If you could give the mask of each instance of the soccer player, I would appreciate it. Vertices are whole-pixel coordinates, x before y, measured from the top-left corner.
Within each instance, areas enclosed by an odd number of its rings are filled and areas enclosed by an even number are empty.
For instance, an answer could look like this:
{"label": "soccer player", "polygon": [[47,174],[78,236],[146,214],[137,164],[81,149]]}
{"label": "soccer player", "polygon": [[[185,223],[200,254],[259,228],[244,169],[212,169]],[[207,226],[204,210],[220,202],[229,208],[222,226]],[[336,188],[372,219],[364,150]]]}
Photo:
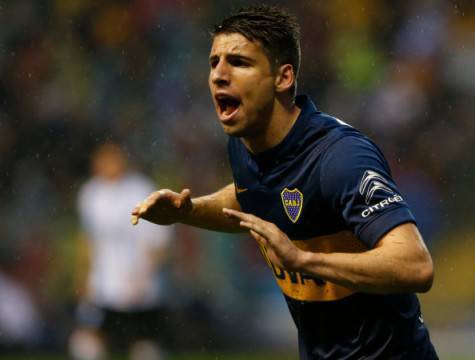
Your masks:
{"label": "soccer player", "polygon": [[246,230],[256,239],[284,295],[298,330],[300,359],[436,359],[437,355],[431,343],[415,292],[426,292],[431,288],[433,277],[432,260],[417,228],[415,220],[392,178],[388,164],[378,147],[359,131],[337,119],[319,111],[307,96],[295,96],[300,59],[299,28],[295,18],[281,8],[259,6],[244,9],[222,21],[214,30],[210,55],[209,86],[219,120],[229,138],[228,149],[234,182],[212,194],[192,199],[188,188],[179,193],[168,190],[155,191],[132,211],[132,223],[141,218],[159,224],[183,223],[210,229],[229,232]]}
{"label": "soccer player", "polygon": [[163,305],[164,289],[162,275],[163,261],[167,246],[173,235],[172,228],[145,223],[135,230],[122,221],[136,202],[149,194],[155,187],[150,179],[128,167],[126,153],[117,143],[107,142],[99,146],[92,156],[92,164],[93,175],[81,187],[78,196],[78,210],[89,256],[85,293],[78,308],[78,324],[70,339],[70,352],[73,359],[92,360],[104,358],[106,351],[117,352],[129,352],[131,359],[143,359],[146,353],[148,359],[158,359],[162,357],[156,337],[162,337],[167,328],[163,320],[167,314]]}

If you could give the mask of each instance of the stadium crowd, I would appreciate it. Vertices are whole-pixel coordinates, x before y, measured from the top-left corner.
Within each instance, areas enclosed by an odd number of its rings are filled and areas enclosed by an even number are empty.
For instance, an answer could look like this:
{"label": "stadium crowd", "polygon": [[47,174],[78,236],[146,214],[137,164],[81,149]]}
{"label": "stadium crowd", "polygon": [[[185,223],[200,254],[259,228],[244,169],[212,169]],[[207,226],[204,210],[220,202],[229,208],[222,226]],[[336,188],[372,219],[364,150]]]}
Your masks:
{"label": "stadium crowd", "polygon": [[[81,264],[78,260],[76,197],[79,188],[89,174],[89,157],[96,146],[109,138],[124,143],[131,163],[162,186],[179,189],[186,185],[196,196],[231,182],[227,162],[226,139],[215,117],[207,85],[209,38],[208,29],[223,13],[250,2],[225,2],[214,0],[109,0],[39,1],[19,0],[0,3],[0,290],[0,304],[0,347],[35,347],[54,349],[64,346],[73,321],[72,316],[78,295],[74,275]],[[279,1],[297,14],[302,26],[303,61],[298,92],[311,94],[319,108],[365,131],[374,138],[390,161],[396,179],[415,214],[429,247],[437,259],[451,234],[465,230],[474,233],[475,213],[469,210],[474,202],[475,122],[473,118],[475,92],[475,4],[469,1],[439,1],[395,2],[387,0],[362,0],[354,1]],[[167,264],[169,304],[177,315],[169,341],[177,346],[221,346],[251,344],[258,346],[272,338],[294,336],[291,330],[278,330],[266,321],[285,306],[252,240],[179,226]],[[20,319],[10,320],[6,294],[23,298]],[[475,314],[464,320],[475,326]],[[178,334],[185,331],[189,335],[185,340]],[[475,293],[470,295],[475,306]]]}

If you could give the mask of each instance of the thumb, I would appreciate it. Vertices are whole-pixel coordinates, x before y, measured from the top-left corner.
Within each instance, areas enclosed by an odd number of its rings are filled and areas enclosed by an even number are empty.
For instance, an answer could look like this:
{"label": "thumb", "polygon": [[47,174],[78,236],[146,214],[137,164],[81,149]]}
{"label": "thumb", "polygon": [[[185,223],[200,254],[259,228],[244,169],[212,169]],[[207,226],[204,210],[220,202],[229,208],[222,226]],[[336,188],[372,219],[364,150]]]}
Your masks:
{"label": "thumb", "polygon": [[176,200],[175,199],[174,203],[177,208],[180,208],[190,199],[191,195],[191,191],[188,189],[183,189]]}
{"label": "thumb", "polygon": [[186,200],[191,197],[191,193],[190,189],[186,188],[182,190],[180,195],[181,195],[184,200]]}

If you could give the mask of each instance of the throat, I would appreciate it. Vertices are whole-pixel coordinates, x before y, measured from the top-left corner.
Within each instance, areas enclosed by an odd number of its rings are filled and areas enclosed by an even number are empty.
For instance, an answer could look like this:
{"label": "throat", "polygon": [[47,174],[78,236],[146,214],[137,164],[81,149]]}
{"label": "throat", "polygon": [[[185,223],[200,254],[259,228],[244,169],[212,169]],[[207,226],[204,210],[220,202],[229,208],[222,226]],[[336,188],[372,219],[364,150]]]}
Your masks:
{"label": "throat", "polygon": [[294,106],[288,111],[281,112],[279,111],[274,111],[268,118],[268,122],[262,122],[263,126],[247,136],[242,138],[242,142],[251,153],[257,154],[272,148],[281,143],[289,133],[295,124],[301,111],[299,107]]}

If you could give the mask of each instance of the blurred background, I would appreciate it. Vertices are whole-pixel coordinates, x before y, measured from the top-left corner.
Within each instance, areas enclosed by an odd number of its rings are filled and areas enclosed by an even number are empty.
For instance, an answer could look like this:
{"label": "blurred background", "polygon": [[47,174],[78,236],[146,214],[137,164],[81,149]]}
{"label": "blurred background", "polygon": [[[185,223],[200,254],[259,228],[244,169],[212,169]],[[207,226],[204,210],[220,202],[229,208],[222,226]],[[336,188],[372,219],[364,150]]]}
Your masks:
{"label": "blurred background", "polygon": [[[9,358],[18,352],[35,359],[44,354],[66,358],[68,338],[74,326],[79,293],[77,274],[85,265],[81,263],[80,225],[77,210],[77,197],[80,187],[90,175],[90,155],[99,144],[110,139],[121,142],[133,167],[152,178],[157,186],[178,190],[189,186],[194,196],[207,193],[231,182],[226,150],[226,140],[217,121],[207,87],[209,29],[224,15],[250,1],[175,0],[68,0],[17,0],[0,3],[0,358]],[[475,159],[475,3],[469,0],[396,2],[385,0],[322,1],[288,1],[268,2],[287,6],[298,16],[302,27],[302,64],[298,93],[308,93],[321,109],[363,130],[379,144],[392,166],[394,176],[414,212],[435,263],[436,275],[433,290],[421,296],[424,315],[442,358],[475,358],[475,271],[472,263],[475,253],[474,169]],[[262,354],[259,358],[277,359],[276,352],[296,358],[296,335],[283,299],[253,241],[245,236],[231,236],[177,225],[167,256],[165,297],[172,316],[167,328],[169,354],[196,353],[203,359],[227,358],[226,354]]]}

